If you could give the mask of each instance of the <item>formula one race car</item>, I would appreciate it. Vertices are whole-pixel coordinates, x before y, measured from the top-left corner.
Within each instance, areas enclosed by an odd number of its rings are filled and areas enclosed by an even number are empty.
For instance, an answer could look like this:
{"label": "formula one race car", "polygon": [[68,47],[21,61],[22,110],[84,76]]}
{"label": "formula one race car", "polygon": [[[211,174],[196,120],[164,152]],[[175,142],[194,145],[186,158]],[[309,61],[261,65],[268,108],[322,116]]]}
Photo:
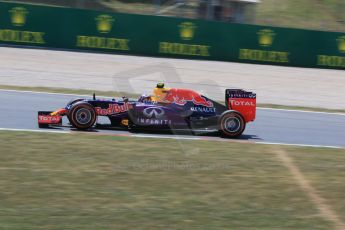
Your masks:
{"label": "formula one race car", "polygon": [[130,100],[124,96],[121,100],[100,100],[93,96],[93,99],[78,99],[70,101],[64,108],[51,112],[42,111],[38,112],[38,124],[40,128],[62,125],[62,117],[66,116],[73,127],[80,130],[87,130],[95,127],[98,117],[102,116],[110,118],[110,127],[115,128],[121,128],[131,130],[143,129],[152,130],[177,130],[181,129],[196,130],[216,130],[226,137],[237,137],[242,134],[248,122],[254,121],[256,114],[256,94],[239,89],[226,89],[225,94],[226,105],[221,104],[206,97],[192,90],[175,88],[164,88],[164,83],[158,83],[152,96],[142,96],[137,100]]}

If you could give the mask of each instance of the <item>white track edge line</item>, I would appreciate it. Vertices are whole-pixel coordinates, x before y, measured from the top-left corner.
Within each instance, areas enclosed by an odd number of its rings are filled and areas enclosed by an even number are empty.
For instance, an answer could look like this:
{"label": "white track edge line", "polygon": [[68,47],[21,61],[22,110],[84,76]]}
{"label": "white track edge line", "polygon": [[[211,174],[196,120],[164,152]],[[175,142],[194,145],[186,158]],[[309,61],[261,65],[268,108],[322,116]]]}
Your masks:
{"label": "white track edge line", "polygon": [[168,136],[152,135],[148,135],[132,134],[134,135],[130,135],[134,137],[146,138],[150,138],[165,139],[169,139],[186,140],[201,140],[201,138],[197,137],[193,137],[177,136],[179,135],[172,137],[174,136]]}
{"label": "white track edge line", "polygon": [[292,146],[304,147],[321,148],[325,148],[340,149],[344,149],[345,147],[337,146],[322,145],[318,145],[302,144],[295,144],[289,143],[273,142],[262,142],[258,141],[260,142],[254,142],[252,143],[267,145],[275,145]]}
{"label": "white track edge line", "polygon": [[[298,144],[283,143],[275,142],[261,142],[249,141],[241,142],[234,140],[233,143],[245,143],[252,144],[273,145],[277,145],[290,146],[303,147],[322,148],[341,149],[345,149],[345,147],[337,146],[320,145]],[[221,141],[225,141],[222,139],[207,139],[196,137],[178,137],[180,136],[175,137],[171,137],[155,135],[146,135],[134,134],[132,135],[128,135],[128,137],[147,138],[163,139],[192,140]],[[67,134],[71,134],[74,133],[70,131],[66,131],[44,130],[24,129],[4,128],[0,128],[0,131],[19,131],[26,132],[47,133]],[[110,136],[113,134],[109,134],[105,133],[104,135],[108,135]]]}
{"label": "white track edge line", "polygon": [[69,131],[53,130],[43,130],[27,129],[23,129],[7,128],[0,128],[0,131],[14,131],[29,132],[46,133],[51,133],[68,134],[72,132]]}
{"label": "white track edge line", "polygon": [[264,110],[268,110],[281,111],[294,112],[309,113],[322,114],[337,115],[341,116],[345,116],[345,113],[333,112],[325,112],[317,111],[305,110],[289,109],[283,109],[273,108],[257,107],[257,109]]}
{"label": "white track edge line", "polygon": [[[76,94],[60,93],[48,92],[38,91],[18,90],[4,89],[0,89],[0,91],[11,92],[25,93],[40,94],[56,95],[71,96],[77,96],[88,97],[92,97],[93,95]],[[105,98],[113,98],[108,96],[98,95]],[[72,88],[71,90],[73,90]]]}

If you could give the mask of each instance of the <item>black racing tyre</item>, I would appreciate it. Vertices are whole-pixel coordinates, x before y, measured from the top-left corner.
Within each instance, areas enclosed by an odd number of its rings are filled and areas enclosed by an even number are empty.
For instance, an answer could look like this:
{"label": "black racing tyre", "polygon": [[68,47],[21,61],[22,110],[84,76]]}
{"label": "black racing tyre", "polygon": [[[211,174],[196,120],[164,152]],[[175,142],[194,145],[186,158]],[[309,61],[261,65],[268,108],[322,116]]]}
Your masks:
{"label": "black racing tyre", "polygon": [[244,120],[242,116],[238,113],[234,111],[225,111],[221,116],[219,120],[219,130],[221,134],[225,137],[229,137],[233,138],[238,137],[242,134],[244,130],[246,125]]}
{"label": "black racing tyre", "polygon": [[80,101],[83,101],[85,99],[77,98],[79,99],[74,99],[68,102],[66,106],[68,106]]}
{"label": "black racing tyre", "polygon": [[90,128],[95,124],[97,117],[96,112],[92,105],[86,102],[76,102],[71,108],[68,114],[68,118],[72,126],[76,128],[81,130],[85,130]]}

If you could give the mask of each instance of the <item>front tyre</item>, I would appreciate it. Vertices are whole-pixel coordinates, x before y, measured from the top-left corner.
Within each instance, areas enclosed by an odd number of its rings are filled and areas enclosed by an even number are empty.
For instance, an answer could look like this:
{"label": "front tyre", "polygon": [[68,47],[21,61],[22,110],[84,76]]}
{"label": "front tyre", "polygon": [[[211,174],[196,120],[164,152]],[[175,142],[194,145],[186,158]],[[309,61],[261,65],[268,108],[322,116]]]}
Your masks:
{"label": "front tyre", "polygon": [[71,108],[68,114],[68,117],[71,124],[74,127],[81,130],[86,130],[90,128],[95,124],[96,120],[97,117],[96,112],[92,105],[86,102],[76,102]]}
{"label": "front tyre", "polygon": [[238,137],[242,134],[245,128],[245,122],[243,118],[239,113],[232,111],[225,111],[221,116],[219,120],[219,130],[221,134],[225,137],[229,137],[233,138]]}
{"label": "front tyre", "polygon": [[71,105],[80,101],[83,101],[85,99],[77,98],[79,99],[74,99],[68,102],[66,106],[66,107]]}

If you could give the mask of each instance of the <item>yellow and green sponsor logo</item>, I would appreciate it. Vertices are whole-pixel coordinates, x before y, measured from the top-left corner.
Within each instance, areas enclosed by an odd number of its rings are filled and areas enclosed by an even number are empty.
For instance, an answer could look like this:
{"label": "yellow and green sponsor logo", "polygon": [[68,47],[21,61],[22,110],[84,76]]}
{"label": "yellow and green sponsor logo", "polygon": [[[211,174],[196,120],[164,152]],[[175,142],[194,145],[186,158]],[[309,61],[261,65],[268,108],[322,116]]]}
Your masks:
{"label": "yellow and green sponsor logo", "polygon": [[18,29],[0,29],[0,41],[7,42],[11,42],[29,44],[46,44],[44,36],[46,34],[43,32],[37,32],[33,31],[21,30],[20,28],[25,26],[27,21],[29,12],[26,8],[22,7],[15,7],[10,10],[9,11],[9,17],[11,22],[14,27],[18,27]]}
{"label": "yellow and green sponsor logo", "polygon": [[77,38],[77,45],[78,47],[91,48],[105,49],[112,50],[130,50],[129,45],[129,40],[127,39],[113,38],[104,37],[92,36],[86,36],[78,35]]}
{"label": "yellow and green sponsor logo", "polygon": [[239,59],[243,60],[258,61],[262,62],[283,63],[289,63],[289,57],[290,53],[289,52],[273,50],[269,50],[269,48],[273,45],[275,38],[276,34],[273,30],[269,29],[263,29],[257,32],[259,46],[263,48],[259,49],[239,49]]}
{"label": "yellow and green sponsor logo", "polygon": [[14,26],[21,26],[25,25],[26,21],[26,19],[28,12],[25,8],[21,7],[14,7],[9,11],[11,15],[11,21]]}
{"label": "yellow and green sponsor logo", "polygon": [[193,39],[196,27],[193,22],[184,22],[179,25],[180,31],[180,36],[182,40],[191,40]]}
{"label": "yellow and green sponsor logo", "polygon": [[258,41],[260,45],[261,46],[268,47],[272,45],[274,40],[274,38],[276,34],[272,30],[268,29],[262,29],[264,30],[260,30],[257,34],[258,34]]}
{"label": "yellow and green sponsor logo", "polygon": [[160,42],[159,45],[159,53],[166,54],[180,55],[197,56],[210,56],[210,46],[199,44],[190,44],[184,43],[188,41],[190,42],[194,39],[197,26],[192,22],[184,22],[178,25],[180,39],[184,42],[172,42],[168,41]]}
{"label": "yellow and green sponsor logo", "polygon": [[108,34],[112,32],[115,20],[112,16],[103,14],[101,15],[100,15],[95,18],[97,31],[101,34],[105,34],[104,35],[105,36],[96,36],[78,35],[76,39],[76,43],[77,47],[88,48],[92,48],[110,50],[119,50],[126,51],[130,50],[129,43],[129,39],[122,38],[108,37],[106,34]]}
{"label": "yellow and green sponsor logo", "polygon": [[332,67],[336,67],[345,68],[345,56],[340,56],[345,54],[345,36],[341,36],[337,38],[335,43],[337,46],[337,50],[338,48],[339,55],[318,55],[317,58],[317,65],[322,66]]}
{"label": "yellow and green sponsor logo", "polygon": [[112,30],[112,26],[115,20],[114,20],[112,16],[108,15],[100,15],[95,18],[98,31],[101,33],[108,33]]}
{"label": "yellow and green sponsor logo", "polygon": [[338,44],[338,48],[339,52],[344,53],[345,53],[345,36],[340,36],[337,40]]}

